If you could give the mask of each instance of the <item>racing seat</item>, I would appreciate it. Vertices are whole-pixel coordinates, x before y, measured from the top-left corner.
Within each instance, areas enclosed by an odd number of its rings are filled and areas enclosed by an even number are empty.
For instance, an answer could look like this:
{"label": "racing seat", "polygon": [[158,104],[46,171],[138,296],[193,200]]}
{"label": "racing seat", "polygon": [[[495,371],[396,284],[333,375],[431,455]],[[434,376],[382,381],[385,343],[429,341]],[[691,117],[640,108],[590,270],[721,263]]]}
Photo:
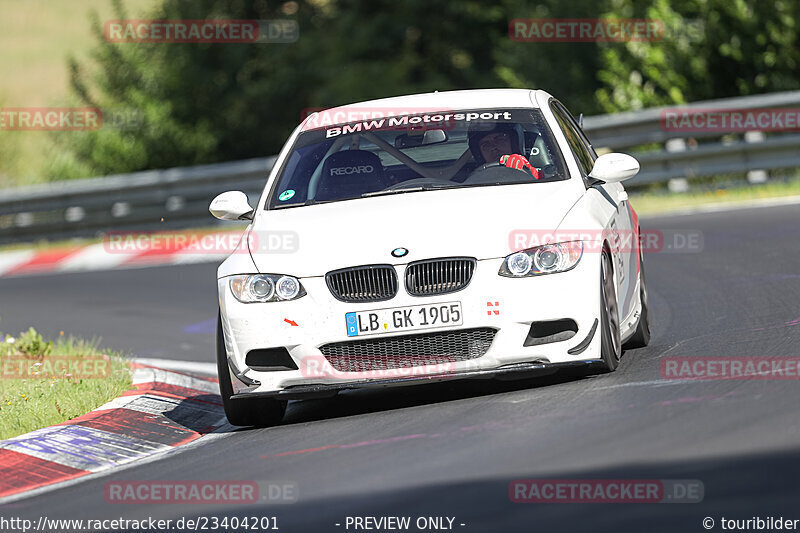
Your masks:
{"label": "racing seat", "polygon": [[553,160],[552,155],[549,151],[543,136],[534,132],[525,132],[525,152],[530,163],[539,170],[540,178],[547,180],[553,178],[557,178],[557,172]]}
{"label": "racing seat", "polygon": [[525,151],[523,152],[534,167],[543,168],[552,163],[552,160],[550,159],[546,144],[542,136],[534,132],[525,132]]}
{"label": "racing seat", "polygon": [[314,200],[323,201],[358,197],[365,193],[378,191],[387,188],[391,183],[384,174],[384,170],[379,157],[374,153],[364,150],[348,150],[331,154],[324,162],[317,191]]}

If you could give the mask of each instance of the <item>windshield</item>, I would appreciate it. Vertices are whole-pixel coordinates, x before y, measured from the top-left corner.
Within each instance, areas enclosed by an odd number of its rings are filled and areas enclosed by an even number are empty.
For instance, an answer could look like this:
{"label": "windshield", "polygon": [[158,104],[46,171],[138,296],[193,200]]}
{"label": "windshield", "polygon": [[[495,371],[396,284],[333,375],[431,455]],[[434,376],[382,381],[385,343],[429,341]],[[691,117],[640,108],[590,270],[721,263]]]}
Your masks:
{"label": "windshield", "polygon": [[549,182],[567,178],[562,158],[540,111],[536,109],[485,109],[473,111],[445,112],[378,117],[358,122],[322,126],[300,133],[269,196],[266,208],[275,209],[375,196],[451,188]]}

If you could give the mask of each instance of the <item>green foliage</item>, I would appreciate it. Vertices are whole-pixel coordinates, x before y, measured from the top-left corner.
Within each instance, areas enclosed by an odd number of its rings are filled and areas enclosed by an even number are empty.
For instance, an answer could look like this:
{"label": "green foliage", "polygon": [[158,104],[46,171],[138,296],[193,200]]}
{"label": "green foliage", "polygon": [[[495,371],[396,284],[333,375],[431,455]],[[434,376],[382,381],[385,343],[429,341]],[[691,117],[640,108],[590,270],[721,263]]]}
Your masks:
{"label": "green foliage", "polygon": [[19,337],[16,341],[16,350],[19,354],[39,358],[47,356],[51,353],[53,346],[53,341],[44,341],[44,338],[32,326],[25,332],[21,333]]}
{"label": "green foliage", "polygon": [[[16,135],[17,132],[6,130],[0,127],[0,184],[7,182],[12,182],[12,177],[5,174],[12,174],[18,172],[19,152],[19,135]],[[4,100],[0,97],[0,109],[4,108]]]}
{"label": "green foliage", "polygon": [[508,22],[516,18],[549,19],[572,19],[581,18],[590,19],[602,16],[608,9],[609,1],[572,0],[568,2],[561,1],[531,2],[510,2],[503,16],[506,24],[503,38],[499,39],[495,53],[496,63],[494,70],[502,81],[502,87],[543,89],[557,97],[575,114],[583,113],[587,115],[596,114],[601,111],[593,94],[603,86],[596,74],[601,66],[600,43],[588,42],[517,42],[508,37]]}
{"label": "green foliage", "polygon": [[[784,0],[751,3],[744,0],[590,0],[528,2],[521,0],[478,1],[414,0],[305,0],[279,2],[232,0],[164,0],[149,19],[293,19],[301,30],[296,43],[248,44],[114,44],[104,41],[101,20],[94,20],[97,43],[91,64],[69,63],[76,104],[128,112],[137,118],[123,127],[106,126],[96,131],[58,135],[63,152],[48,165],[52,177],[65,178],[242,159],[276,154],[307,108],[325,108],[357,101],[428,91],[496,87],[544,88],[562,100],[574,113],[596,114],[714,98],[792,89],[799,87],[796,21],[800,18],[800,3]],[[516,42],[508,36],[509,21],[516,18],[599,18],[647,18],[662,21],[666,33],[661,41],[612,43]],[[128,18],[121,0],[113,0],[117,19]]]}
{"label": "green foliage", "polygon": [[[62,157],[49,166],[51,174],[62,179],[88,173],[102,174],[258,157],[276,153],[307,108],[329,107],[364,100],[428,91],[496,87],[539,87],[553,89],[568,105],[577,102],[581,111],[593,112],[591,94],[601,85],[593,78],[597,66],[596,44],[518,43],[507,36],[510,18],[591,16],[596,4],[581,0],[570,8],[556,0],[547,0],[534,7],[520,0],[504,0],[493,6],[477,0],[459,2],[416,0],[393,2],[385,0],[343,0],[272,3],[217,0],[166,0],[150,17],[158,19],[296,19],[301,35],[296,43],[248,44],[114,44],[104,41],[101,20],[94,20],[97,42],[92,64],[70,63],[73,91],[80,105],[133,110],[141,119],[137,127],[117,129],[105,127],[97,131],[58,136],[72,156]],[[116,19],[127,18],[123,4],[115,0]]]}
{"label": "green foliage", "polygon": [[796,24],[800,18],[800,3],[790,0],[779,0],[772,2],[747,2],[743,0],[657,0],[645,3],[634,0],[611,0],[610,13],[623,17],[656,19],[663,22],[665,31],[663,40],[650,42],[602,43],[602,65],[599,76],[605,86],[596,93],[597,101],[605,112],[613,112],[711,99],[796,89],[800,88],[800,79],[797,75],[800,59]]}

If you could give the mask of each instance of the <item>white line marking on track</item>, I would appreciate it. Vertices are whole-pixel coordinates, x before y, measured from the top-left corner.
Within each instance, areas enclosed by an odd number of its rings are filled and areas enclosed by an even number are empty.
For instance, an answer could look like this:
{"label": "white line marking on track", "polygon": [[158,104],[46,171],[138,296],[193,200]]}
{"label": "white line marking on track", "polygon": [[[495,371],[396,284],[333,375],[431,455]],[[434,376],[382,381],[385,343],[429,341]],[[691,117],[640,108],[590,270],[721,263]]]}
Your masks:
{"label": "white line marking on track", "polygon": [[153,382],[177,386],[212,394],[219,394],[219,387],[216,382],[205,379],[192,377],[181,373],[154,368],[147,367],[145,368],[136,368],[134,371],[132,381],[134,385],[153,383]]}
{"label": "white line marking on track", "polygon": [[212,376],[216,376],[217,372],[216,364],[203,362],[171,360],[152,358],[137,358],[133,358],[133,362],[145,365],[152,366],[165,370],[170,370],[186,372],[190,372]]}

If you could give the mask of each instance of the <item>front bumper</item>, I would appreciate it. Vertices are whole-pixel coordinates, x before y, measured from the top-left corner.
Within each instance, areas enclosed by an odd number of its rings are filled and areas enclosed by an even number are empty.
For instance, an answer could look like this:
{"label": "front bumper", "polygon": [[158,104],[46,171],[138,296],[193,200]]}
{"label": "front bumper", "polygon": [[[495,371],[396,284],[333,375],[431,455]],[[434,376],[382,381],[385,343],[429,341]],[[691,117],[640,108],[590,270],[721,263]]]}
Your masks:
{"label": "front bumper", "polygon": [[250,387],[233,395],[231,399],[241,399],[257,397],[268,397],[283,400],[294,400],[332,397],[344,390],[367,389],[377,389],[425,383],[438,383],[455,379],[459,380],[470,379],[523,379],[531,377],[541,377],[562,369],[586,369],[597,362],[581,360],[558,363],[525,363],[507,366],[491,370],[469,370],[457,373],[407,377],[400,377],[389,379],[374,379],[355,382],[344,382],[317,384],[294,385],[280,390],[260,390],[260,387]]}
{"label": "front bumper", "polygon": [[[400,287],[397,295],[389,301],[355,304],[338,301],[331,294],[323,277],[301,278],[308,295],[296,300],[287,302],[242,304],[230,294],[227,277],[218,279],[219,298],[226,351],[231,372],[235,398],[258,396],[276,396],[286,398],[325,396],[342,389],[391,386],[450,379],[496,377],[516,372],[540,372],[564,366],[581,365],[600,360],[600,343],[596,325],[600,311],[599,254],[585,254],[579,264],[568,272],[519,279],[502,277],[497,274],[503,259],[479,260],[470,284],[460,292],[430,297],[413,297],[408,295],[402,285],[405,264],[396,266]],[[371,340],[391,337],[475,328],[494,328],[496,333],[489,349],[482,357],[448,364],[445,369],[439,365],[365,373],[358,375],[318,370],[327,361],[319,348],[327,344],[362,339],[347,336],[344,316],[348,312],[454,301],[462,302],[463,322],[460,326],[366,336]],[[577,325],[577,333],[570,339],[524,347],[532,323],[571,318]],[[250,350],[286,347],[298,370],[260,371],[246,367],[245,357]]]}

